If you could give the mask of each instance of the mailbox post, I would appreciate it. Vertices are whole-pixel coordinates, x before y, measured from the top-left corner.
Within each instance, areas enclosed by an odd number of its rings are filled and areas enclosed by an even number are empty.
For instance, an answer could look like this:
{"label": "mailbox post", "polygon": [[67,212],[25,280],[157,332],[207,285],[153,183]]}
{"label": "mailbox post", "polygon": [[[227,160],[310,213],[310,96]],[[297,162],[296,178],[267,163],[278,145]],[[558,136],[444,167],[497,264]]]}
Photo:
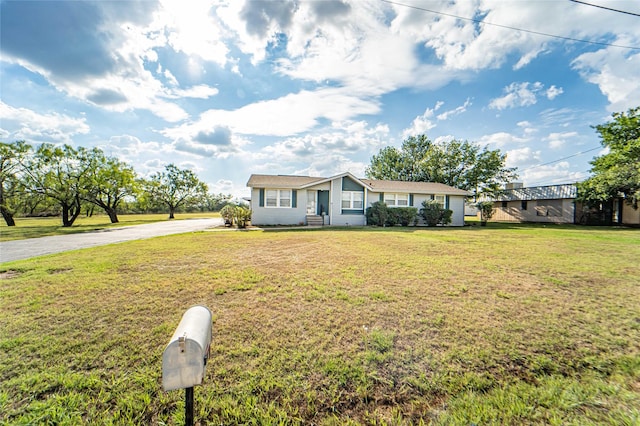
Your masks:
{"label": "mailbox post", "polygon": [[163,389],[166,391],[180,389],[185,389],[185,425],[193,426],[193,386],[202,384],[205,374],[205,367],[209,354],[212,335],[212,313],[206,306],[197,305],[188,309],[183,316],[177,328],[163,353],[162,378]]}

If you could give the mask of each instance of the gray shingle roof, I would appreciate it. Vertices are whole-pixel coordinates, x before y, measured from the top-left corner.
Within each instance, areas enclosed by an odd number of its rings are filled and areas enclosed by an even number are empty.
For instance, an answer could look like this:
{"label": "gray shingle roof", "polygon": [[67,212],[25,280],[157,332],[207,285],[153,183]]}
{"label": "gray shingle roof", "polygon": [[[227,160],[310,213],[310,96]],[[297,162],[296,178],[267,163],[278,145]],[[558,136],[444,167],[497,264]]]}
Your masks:
{"label": "gray shingle roof", "polygon": [[[362,179],[358,179],[363,183],[369,186],[376,192],[400,192],[430,194],[456,195],[469,196],[470,192],[439,183],[427,182],[415,182],[393,181]],[[247,187],[270,188],[288,188],[297,189],[325,181],[332,178],[303,176],[281,175],[272,175],[252,174],[247,183]]]}
{"label": "gray shingle roof", "polygon": [[276,188],[290,188],[295,189],[313,183],[313,182],[325,180],[325,178],[319,177],[302,176],[282,175],[272,175],[252,174],[247,183],[247,187]]}
{"label": "gray shingle roof", "polygon": [[425,182],[390,181],[382,180],[377,180],[361,179],[362,182],[372,187],[375,192],[400,192],[415,193],[432,194],[455,195],[469,196],[471,194],[467,191],[452,187],[441,183]]}

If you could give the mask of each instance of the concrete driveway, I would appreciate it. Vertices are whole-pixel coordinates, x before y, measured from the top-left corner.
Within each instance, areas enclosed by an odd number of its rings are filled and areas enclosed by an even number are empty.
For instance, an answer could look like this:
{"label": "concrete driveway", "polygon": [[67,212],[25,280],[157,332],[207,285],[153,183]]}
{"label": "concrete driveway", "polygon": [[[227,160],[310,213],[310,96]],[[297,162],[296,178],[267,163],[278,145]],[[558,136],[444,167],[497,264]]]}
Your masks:
{"label": "concrete driveway", "polygon": [[202,219],[194,219],[176,220],[116,228],[110,228],[98,231],[76,234],[53,236],[4,242],[0,242],[0,263],[31,258],[38,256],[91,247],[173,234],[184,233],[199,231],[218,226],[223,224],[223,220],[219,218],[204,218]]}

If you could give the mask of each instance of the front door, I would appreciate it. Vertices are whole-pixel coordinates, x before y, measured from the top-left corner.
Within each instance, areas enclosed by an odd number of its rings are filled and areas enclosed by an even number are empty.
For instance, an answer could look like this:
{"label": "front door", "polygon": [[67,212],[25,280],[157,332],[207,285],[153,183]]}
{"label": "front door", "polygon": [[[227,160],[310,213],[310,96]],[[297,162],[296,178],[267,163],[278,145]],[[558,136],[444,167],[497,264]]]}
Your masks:
{"label": "front door", "polygon": [[323,212],[327,216],[329,213],[329,191],[327,190],[321,190],[316,194],[318,194],[317,211],[317,215],[322,215]]}
{"label": "front door", "polygon": [[316,191],[309,191],[311,190],[307,191],[307,215],[315,215],[317,210],[316,207]]}

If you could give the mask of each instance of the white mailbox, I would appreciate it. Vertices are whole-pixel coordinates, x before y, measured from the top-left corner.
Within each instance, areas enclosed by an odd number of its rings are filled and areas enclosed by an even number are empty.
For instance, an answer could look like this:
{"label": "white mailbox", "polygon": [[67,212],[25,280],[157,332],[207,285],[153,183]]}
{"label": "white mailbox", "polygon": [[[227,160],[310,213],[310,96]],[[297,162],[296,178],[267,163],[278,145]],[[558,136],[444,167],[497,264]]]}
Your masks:
{"label": "white mailbox", "polygon": [[162,376],[162,384],[165,391],[180,389],[186,389],[202,383],[205,373],[205,366],[208,358],[212,336],[212,313],[207,307],[198,305],[190,308],[185,312],[173,336],[163,353]]}

